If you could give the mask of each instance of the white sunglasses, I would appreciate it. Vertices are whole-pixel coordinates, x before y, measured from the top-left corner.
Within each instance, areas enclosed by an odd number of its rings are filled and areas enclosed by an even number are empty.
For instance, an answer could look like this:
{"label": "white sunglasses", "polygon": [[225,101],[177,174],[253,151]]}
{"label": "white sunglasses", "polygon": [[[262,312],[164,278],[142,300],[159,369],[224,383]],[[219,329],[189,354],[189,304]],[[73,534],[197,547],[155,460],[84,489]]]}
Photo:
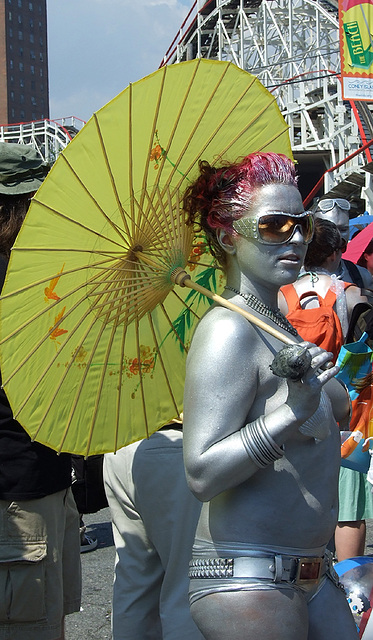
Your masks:
{"label": "white sunglasses", "polygon": [[332,210],[336,205],[343,210],[348,211],[350,210],[350,204],[346,199],[338,198],[335,199],[328,199],[320,200],[317,204],[317,208],[321,210],[324,214],[325,213]]}

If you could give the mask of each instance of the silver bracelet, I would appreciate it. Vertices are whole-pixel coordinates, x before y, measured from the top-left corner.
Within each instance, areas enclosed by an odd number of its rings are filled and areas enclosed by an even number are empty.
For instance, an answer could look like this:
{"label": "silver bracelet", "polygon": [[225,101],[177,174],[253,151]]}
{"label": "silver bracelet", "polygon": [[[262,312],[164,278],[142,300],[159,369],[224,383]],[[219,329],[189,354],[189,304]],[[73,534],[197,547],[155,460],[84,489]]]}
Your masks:
{"label": "silver bracelet", "polygon": [[250,458],[262,469],[277,460],[283,457],[284,453],[283,449],[277,445],[277,444],[270,435],[265,425],[264,418],[262,415],[254,421],[244,426],[240,431],[243,444]]}

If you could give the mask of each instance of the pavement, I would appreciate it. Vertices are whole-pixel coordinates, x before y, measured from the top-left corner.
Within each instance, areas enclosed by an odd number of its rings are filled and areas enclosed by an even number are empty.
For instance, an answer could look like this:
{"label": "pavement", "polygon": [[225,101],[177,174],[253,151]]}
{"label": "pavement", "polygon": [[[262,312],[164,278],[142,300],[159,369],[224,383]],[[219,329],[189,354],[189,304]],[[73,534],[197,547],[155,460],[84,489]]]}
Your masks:
{"label": "pavement", "polygon": [[111,605],[115,549],[112,535],[110,515],[110,510],[106,508],[95,514],[84,515],[84,522],[87,527],[87,534],[98,539],[98,545],[95,550],[81,554],[82,570],[82,602],[81,611],[70,615],[66,617],[66,627],[65,636],[66,640],[102,640],[111,639]]}
{"label": "pavement", "polygon": [[[82,607],[80,612],[67,616],[66,621],[66,640],[108,640],[112,639],[110,622],[111,612],[111,603],[115,549],[112,536],[110,516],[110,510],[106,508],[95,514],[86,515],[84,519],[88,535],[98,538],[98,547],[93,551],[81,554],[83,583],[82,598]],[[373,556],[373,520],[368,520],[367,527],[366,555]]]}

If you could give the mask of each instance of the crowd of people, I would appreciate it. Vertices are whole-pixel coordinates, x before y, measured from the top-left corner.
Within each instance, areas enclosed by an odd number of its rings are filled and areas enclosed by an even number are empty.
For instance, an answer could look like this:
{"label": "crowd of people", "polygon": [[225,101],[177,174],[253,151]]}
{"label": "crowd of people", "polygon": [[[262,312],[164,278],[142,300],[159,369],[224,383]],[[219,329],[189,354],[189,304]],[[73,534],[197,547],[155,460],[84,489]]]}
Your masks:
{"label": "crowd of people", "polygon": [[[364,473],[341,467],[341,430],[348,429],[351,416],[349,394],[337,378],[336,358],[347,337],[353,312],[362,302],[368,309],[373,299],[373,279],[369,270],[370,248],[365,246],[357,265],[342,258],[349,239],[349,201],[323,196],[312,211],[304,211],[293,162],[279,153],[253,153],[233,164],[214,166],[201,160],[199,175],[184,193],[183,205],[190,225],[196,225],[206,236],[211,252],[226,275],[224,297],[277,331],[271,333],[215,302],[197,324],[187,359],[183,422],[174,421],[148,438],[105,456],[102,481],[111,515],[116,550],[112,612],[112,640],[244,640],[351,640],[359,635],[334,566],[335,561],[365,554],[366,519],[373,518],[372,490]],[[80,552],[98,545],[84,534],[83,507],[77,508],[72,490],[72,460],[69,454],[58,455],[46,446],[33,442],[12,414],[5,392],[0,388],[0,639],[16,640],[64,640],[64,616],[81,608]],[[0,143],[0,288],[3,283],[11,249],[25,217],[31,198],[49,171],[39,154],[29,146]],[[296,367],[288,365],[296,352]]]}
{"label": "crowd of people", "polygon": [[[64,616],[80,610],[81,588],[79,518],[71,488],[72,464],[70,454],[57,455],[52,449],[31,440],[28,434],[14,418],[4,390],[0,387],[0,616],[0,637],[17,640],[64,640]],[[30,146],[0,142],[0,288],[3,284],[11,249],[25,217],[32,197],[47,175],[49,168],[38,153]]]}

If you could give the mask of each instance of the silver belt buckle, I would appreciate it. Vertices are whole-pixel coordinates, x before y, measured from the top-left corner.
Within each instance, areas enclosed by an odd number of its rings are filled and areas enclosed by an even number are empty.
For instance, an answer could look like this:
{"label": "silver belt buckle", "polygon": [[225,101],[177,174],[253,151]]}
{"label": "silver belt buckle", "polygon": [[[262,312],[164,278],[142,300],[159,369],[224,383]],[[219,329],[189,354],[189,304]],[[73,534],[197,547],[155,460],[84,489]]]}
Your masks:
{"label": "silver belt buckle", "polygon": [[301,584],[313,582],[318,582],[320,578],[323,565],[324,558],[320,557],[300,557],[297,561],[296,571],[295,578],[291,581],[297,584]]}

